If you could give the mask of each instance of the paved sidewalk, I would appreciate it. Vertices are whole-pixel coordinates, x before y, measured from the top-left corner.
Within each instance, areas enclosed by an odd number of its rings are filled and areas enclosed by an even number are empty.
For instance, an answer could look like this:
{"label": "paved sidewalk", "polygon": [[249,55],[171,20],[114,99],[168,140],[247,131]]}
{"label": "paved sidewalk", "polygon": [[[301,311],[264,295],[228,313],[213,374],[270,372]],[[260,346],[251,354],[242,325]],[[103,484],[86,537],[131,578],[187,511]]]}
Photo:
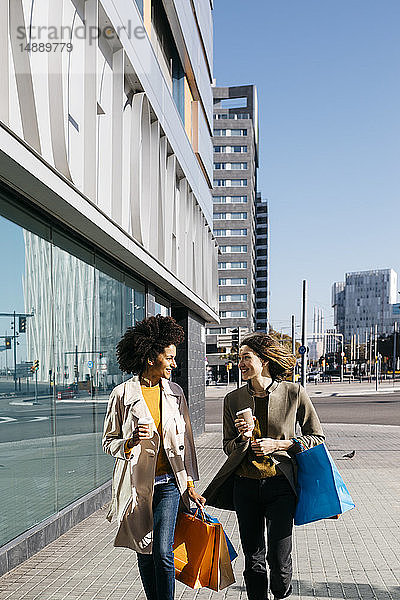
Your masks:
{"label": "paved sidewalk", "polygon": [[[331,383],[327,382],[307,383],[307,392],[311,397],[350,396],[400,393],[400,381],[396,380],[395,384],[390,380],[383,381],[379,383],[378,390],[376,390],[375,382],[370,383],[364,381],[360,383],[357,379],[349,383],[336,381]],[[236,389],[236,383],[228,385],[208,386],[206,392],[206,399],[212,400],[221,399],[229,392]]]}
{"label": "paved sidewalk", "polygon": [[341,383],[337,382],[330,383],[326,382],[322,383],[307,383],[307,392],[311,397],[342,396],[375,395],[395,393],[400,391],[400,383],[398,380],[394,383],[390,380],[383,381],[378,384],[378,389],[377,391],[375,382],[361,382],[355,380],[350,383],[346,382]]}
{"label": "paved sidewalk", "polygon": [[[357,506],[336,521],[328,520],[295,528],[294,569],[294,592],[291,600],[343,600],[400,600],[400,480],[399,473],[400,427],[391,426],[327,424],[325,428],[329,447]],[[106,508],[103,508],[9,573],[0,578],[0,600],[144,600],[137,569],[136,553],[125,549],[117,549],[112,546],[115,527],[105,520]],[[229,511],[209,510],[220,519],[238,551],[240,556],[233,562],[237,583],[219,593],[205,589],[194,591],[178,582],[176,600],[246,600],[242,577],[243,563],[235,515]],[[220,430],[204,433],[196,440],[202,481],[199,489],[203,490],[223,460]],[[357,452],[353,459],[343,459],[341,455],[353,449]]]}

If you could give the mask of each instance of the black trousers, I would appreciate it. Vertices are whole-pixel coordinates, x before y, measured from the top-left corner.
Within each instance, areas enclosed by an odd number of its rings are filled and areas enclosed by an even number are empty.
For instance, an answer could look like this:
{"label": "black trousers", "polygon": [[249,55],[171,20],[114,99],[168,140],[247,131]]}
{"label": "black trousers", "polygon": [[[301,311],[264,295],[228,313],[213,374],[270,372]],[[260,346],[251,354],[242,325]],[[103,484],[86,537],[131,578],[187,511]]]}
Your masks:
{"label": "black trousers", "polygon": [[[240,536],[245,559],[245,565],[244,576],[248,600],[268,600],[268,578],[266,560],[270,570],[270,589],[276,598],[284,598],[290,595],[291,591],[292,569],[292,537],[293,521],[296,503],[296,495],[285,476],[278,476],[259,480],[242,477],[235,477],[234,486],[234,503],[239,525]],[[267,548],[266,550],[265,527],[267,532]]]}

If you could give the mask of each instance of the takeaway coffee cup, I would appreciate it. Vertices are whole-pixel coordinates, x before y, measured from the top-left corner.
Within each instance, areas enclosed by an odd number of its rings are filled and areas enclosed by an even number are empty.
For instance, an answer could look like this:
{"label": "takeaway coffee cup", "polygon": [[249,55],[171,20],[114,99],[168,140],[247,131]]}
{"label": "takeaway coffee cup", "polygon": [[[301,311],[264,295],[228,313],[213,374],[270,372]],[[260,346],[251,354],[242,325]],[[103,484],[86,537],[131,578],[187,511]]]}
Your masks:
{"label": "takeaway coffee cup", "polygon": [[239,418],[243,418],[249,426],[250,426],[251,430],[244,433],[243,435],[246,437],[252,437],[252,432],[254,428],[254,422],[252,410],[251,408],[247,408],[237,412],[236,415]]}
{"label": "takeaway coffee cup", "polygon": [[146,426],[150,434],[150,426],[152,423],[153,422],[151,418],[147,417],[140,417],[138,420],[138,426]]}

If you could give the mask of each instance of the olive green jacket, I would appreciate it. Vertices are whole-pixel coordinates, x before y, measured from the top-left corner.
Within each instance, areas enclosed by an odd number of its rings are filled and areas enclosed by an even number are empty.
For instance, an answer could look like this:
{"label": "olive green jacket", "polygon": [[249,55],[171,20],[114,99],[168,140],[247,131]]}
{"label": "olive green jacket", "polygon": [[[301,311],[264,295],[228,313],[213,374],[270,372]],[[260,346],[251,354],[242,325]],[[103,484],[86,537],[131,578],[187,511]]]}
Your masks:
{"label": "olive green jacket", "polygon": [[[280,382],[273,381],[267,390],[267,437],[279,440],[286,440],[296,437],[308,448],[323,442],[325,438],[318,416],[308,395],[301,385],[284,381]],[[234,510],[233,499],[233,479],[235,471],[243,460],[249,447],[250,440],[243,441],[234,424],[237,411],[250,407],[254,413],[254,400],[247,384],[227,394],[224,400],[223,429],[223,448],[228,457],[223,465],[207,488],[203,493],[207,500],[207,504],[222,509]],[[296,492],[296,475],[297,469],[294,457],[296,446],[292,452],[276,451],[271,455],[272,461],[286,477]],[[296,424],[300,426],[302,436],[296,436]]]}

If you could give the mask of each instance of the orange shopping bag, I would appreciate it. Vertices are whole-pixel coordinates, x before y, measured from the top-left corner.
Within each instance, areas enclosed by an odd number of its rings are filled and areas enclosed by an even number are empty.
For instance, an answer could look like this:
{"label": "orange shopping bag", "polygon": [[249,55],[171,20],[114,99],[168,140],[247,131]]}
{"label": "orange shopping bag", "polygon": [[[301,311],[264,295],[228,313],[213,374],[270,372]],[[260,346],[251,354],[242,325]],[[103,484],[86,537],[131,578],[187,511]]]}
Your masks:
{"label": "orange shopping bag", "polygon": [[176,579],[194,589],[205,587],[218,591],[226,587],[235,581],[232,569],[223,528],[219,523],[207,523],[202,510],[201,517],[197,516],[198,510],[194,515],[186,513],[179,514],[175,530],[174,549],[175,571]]}

